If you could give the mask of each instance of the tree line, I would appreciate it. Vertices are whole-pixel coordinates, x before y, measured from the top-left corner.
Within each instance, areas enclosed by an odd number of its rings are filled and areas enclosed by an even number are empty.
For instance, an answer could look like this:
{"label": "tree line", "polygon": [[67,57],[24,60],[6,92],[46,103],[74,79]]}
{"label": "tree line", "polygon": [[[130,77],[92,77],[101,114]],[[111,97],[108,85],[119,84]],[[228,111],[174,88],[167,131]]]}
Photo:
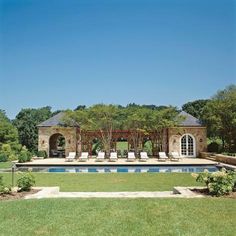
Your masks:
{"label": "tree line", "polygon": [[[140,105],[133,103],[126,106],[116,105],[109,105],[99,104],[89,107],[82,105],[77,106],[74,110],[66,110],[65,122],[69,125],[72,122],[79,123],[82,129],[93,129],[100,130],[105,148],[107,149],[111,141],[111,135],[104,135],[104,133],[111,134],[112,129],[129,129],[134,133],[132,142],[136,145],[139,141],[139,133],[151,130],[157,130],[160,136],[157,139],[156,143],[160,141],[163,128],[177,125],[179,121],[176,117],[179,111],[176,107],[168,106],[144,105]],[[231,85],[217,92],[212,98],[204,100],[196,100],[183,105],[181,109],[201,120],[202,124],[207,126],[207,134],[211,143],[218,144],[219,151],[236,152],[236,85]],[[24,148],[28,149],[31,152],[36,152],[38,143],[38,134],[37,125],[61,111],[53,112],[50,106],[35,109],[31,108],[23,109],[16,115],[15,119],[11,120],[7,117],[4,110],[0,110],[0,157],[2,152],[12,159]]]}

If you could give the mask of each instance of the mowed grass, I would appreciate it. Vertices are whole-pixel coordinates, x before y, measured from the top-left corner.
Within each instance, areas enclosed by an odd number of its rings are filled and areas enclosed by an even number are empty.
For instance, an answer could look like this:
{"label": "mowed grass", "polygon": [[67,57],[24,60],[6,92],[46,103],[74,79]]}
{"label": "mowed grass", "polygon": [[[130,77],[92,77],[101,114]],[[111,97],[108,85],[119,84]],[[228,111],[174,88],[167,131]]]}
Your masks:
{"label": "mowed grass", "polygon": [[[189,173],[104,173],[106,174],[98,173],[86,173],[88,174],[78,173],[33,173],[36,179],[36,186],[60,186],[60,191],[74,191],[72,192],[81,191],[105,191],[109,192],[114,191],[165,191],[172,190],[176,186],[201,186],[195,180]],[[11,173],[2,173],[2,174],[6,183],[11,184]],[[20,176],[16,173],[16,179]]]}
{"label": "mowed grass", "polygon": [[0,169],[7,169],[11,168],[12,164],[11,162],[0,162]]}
{"label": "mowed grass", "polygon": [[150,236],[163,235],[200,236],[204,235],[206,236],[215,235],[234,236],[236,231],[236,201],[232,199],[214,198],[208,198],[206,199],[134,199],[130,200],[126,199],[58,199],[28,200],[10,201],[0,202],[0,235],[61,235],[65,236],[78,235],[105,235],[146,235]]}

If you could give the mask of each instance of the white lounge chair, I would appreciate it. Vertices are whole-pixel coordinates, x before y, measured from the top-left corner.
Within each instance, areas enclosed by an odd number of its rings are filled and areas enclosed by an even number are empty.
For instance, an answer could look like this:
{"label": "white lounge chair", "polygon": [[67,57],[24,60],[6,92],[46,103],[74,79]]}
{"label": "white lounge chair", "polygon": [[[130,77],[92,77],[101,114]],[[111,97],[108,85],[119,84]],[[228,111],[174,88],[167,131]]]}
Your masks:
{"label": "white lounge chair", "polygon": [[97,155],[96,161],[104,161],[105,157],[105,152],[98,152],[98,157]]}
{"label": "white lounge chair", "polygon": [[117,156],[117,152],[111,152],[110,155],[110,159],[109,157],[110,161],[114,161],[113,162],[118,160]]}
{"label": "white lounge chair", "polygon": [[178,152],[170,152],[170,156],[171,160],[178,160],[176,161],[182,160],[182,158],[179,154]]}
{"label": "white lounge chair", "polygon": [[79,156],[79,161],[87,161],[88,159],[88,157],[89,153],[87,152],[82,152],[80,158]]}
{"label": "white lounge chair", "polygon": [[136,158],[134,152],[128,152],[128,156],[127,161],[135,161]]}
{"label": "white lounge chair", "polygon": [[147,152],[140,152],[140,161],[147,161],[149,158],[147,154]]}
{"label": "white lounge chair", "polygon": [[168,157],[167,157],[165,152],[159,152],[159,159],[160,161],[164,161],[168,160]]}
{"label": "white lounge chair", "polygon": [[71,162],[69,161],[74,161],[76,156],[76,152],[69,152],[69,154],[65,159],[65,161]]}

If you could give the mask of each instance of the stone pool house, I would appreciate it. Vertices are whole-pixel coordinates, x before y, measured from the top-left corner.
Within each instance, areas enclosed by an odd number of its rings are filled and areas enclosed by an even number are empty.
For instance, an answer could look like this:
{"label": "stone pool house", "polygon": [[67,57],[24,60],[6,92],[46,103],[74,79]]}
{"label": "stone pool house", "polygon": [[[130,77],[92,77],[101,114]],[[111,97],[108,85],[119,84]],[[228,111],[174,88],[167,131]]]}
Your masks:
{"label": "stone pool house", "polygon": [[[38,125],[38,150],[46,151],[49,157],[57,156],[60,157],[68,156],[69,152],[77,152],[77,156],[83,151],[88,151],[92,156],[92,147],[95,139],[99,139],[99,132],[93,131],[81,131],[78,126],[69,127],[64,125],[61,120],[64,114],[65,113],[61,112]],[[183,111],[179,114],[185,117],[184,121],[181,122],[178,127],[170,128],[166,128],[163,136],[162,151],[164,151],[168,154],[169,152],[176,151],[180,153],[183,157],[198,157],[200,152],[206,151],[207,146],[206,129],[199,120],[187,113]],[[114,130],[112,137],[112,149],[117,150],[116,143],[122,141],[126,141],[128,144],[127,148],[128,150],[132,149],[132,142],[130,137],[131,133],[127,130]],[[154,135],[151,133],[148,135],[143,136],[142,144],[140,142],[140,150],[142,150],[143,145],[147,140],[152,142]],[[159,152],[155,148],[153,142],[152,144],[153,149],[152,153],[154,157]],[[58,150],[58,142],[63,142],[63,150]]]}

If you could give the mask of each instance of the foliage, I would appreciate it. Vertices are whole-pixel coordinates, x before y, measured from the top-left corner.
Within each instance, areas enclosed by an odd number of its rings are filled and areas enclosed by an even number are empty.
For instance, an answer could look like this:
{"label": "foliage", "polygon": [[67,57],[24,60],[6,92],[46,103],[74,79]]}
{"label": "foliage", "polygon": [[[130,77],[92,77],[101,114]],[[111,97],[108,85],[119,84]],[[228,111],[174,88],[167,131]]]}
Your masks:
{"label": "foliage", "polygon": [[17,114],[16,118],[13,123],[18,130],[19,135],[20,143],[25,146],[31,151],[35,151],[37,150],[38,142],[38,134],[37,125],[42,122],[51,117],[52,113],[51,112],[51,107],[47,106],[49,107],[45,107],[37,109],[23,109]]}
{"label": "foliage", "polygon": [[148,129],[155,132],[155,134],[153,138],[153,145],[154,151],[153,149],[153,153],[155,156],[159,150],[160,152],[163,148],[164,142],[165,129],[168,127],[174,127],[178,125],[179,123],[183,118],[182,117],[177,115],[178,113],[177,109],[174,107],[169,107],[164,109],[158,110],[153,111],[151,117],[148,122]]}
{"label": "foliage", "polygon": [[8,144],[12,150],[13,151],[17,151],[21,148],[20,147],[18,139],[18,134],[17,129],[13,126],[11,122],[7,117],[4,111],[2,110],[0,110],[0,151],[2,150],[2,146],[5,144]]}
{"label": "foliage", "polygon": [[220,148],[220,145],[216,142],[210,142],[212,143],[208,144],[207,148],[208,152],[213,152],[218,153]]}
{"label": "foliage", "polygon": [[74,125],[79,124],[82,131],[83,130],[98,130],[100,134],[101,141],[103,146],[103,148],[106,152],[108,156],[110,152],[111,143],[112,139],[112,133],[113,129],[118,128],[119,124],[117,118],[119,114],[119,110],[117,106],[113,105],[110,105],[98,104],[89,108],[81,109],[74,111],[67,111],[66,115],[64,118],[64,122],[68,125]]}
{"label": "foliage", "polygon": [[0,153],[0,162],[7,162],[8,160],[8,158],[6,154],[4,153]]}
{"label": "foliage", "polygon": [[[5,157],[5,161],[12,161],[17,159],[17,156],[15,151],[13,151],[10,145],[11,144],[3,144],[1,149],[0,152],[0,156],[2,156],[2,158]],[[0,160],[1,162],[1,157]]]}
{"label": "foliage", "polygon": [[109,155],[112,142],[112,133],[113,129],[126,129],[130,131],[131,135],[131,147],[137,154],[140,148],[139,145],[141,141],[143,134],[148,134],[151,130],[153,130],[160,135],[156,137],[156,142],[161,148],[163,139],[163,133],[165,128],[174,126],[178,124],[177,113],[177,109],[173,107],[163,107],[144,106],[146,105],[140,106],[136,104],[130,104],[125,107],[120,106],[99,104],[87,108],[83,107],[74,111],[67,111],[65,116],[63,120],[65,124],[70,126],[75,125],[79,125],[82,130],[97,130],[100,132],[100,136],[102,147],[106,152]]}
{"label": "foliage", "polygon": [[3,176],[0,176],[0,194],[9,194],[11,191],[11,187],[10,187],[6,185],[5,184],[3,180]]}
{"label": "foliage", "polygon": [[17,185],[21,192],[22,191],[30,191],[31,187],[35,184],[35,177],[31,174],[33,173],[27,172],[29,173],[24,173],[22,174],[21,172],[21,176],[17,181]]}
{"label": "foliage", "polygon": [[147,152],[148,156],[152,156],[153,155],[152,148],[152,143],[149,139],[149,141],[146,141],[144,144],[143,151]]}
{"label": "foliage", "polygon": [[152,111],[146,108],[140,108],[135,106],[131,106],[131,107],[126,108],[126,116],[124,121],[123,119],[125,129],[128,129],[131,133],[131,148],[134,149],[135,153],[137,154],[139,150],[139,145],[141,141],[142,135],[148,132],[148,121],[150,120]]}
{"label": "foliage", "polygon": [[26,149],[27,148],[22,148],[22,149],[19,154],[18,157],[19,164],[20,163],[22,163],[31,161],[32,157],[32,156],[31,152]]}
{"label": "foliage", "polygon": [[236,172],[232,171],[225,171],[227,170],[223,168],[219,171],[211,173],[206,170],[202,173],[197,174],[195,173],[191,175],[194,177],[195,177],[197,182],[205,183],[210,193],[215,196],[221,196],[229,193],[233,191],[235,183],[236,177]]}
{"label": "foliage", "polygon": [[190,114],[198,119],[202,120],[204,108],[209,100],[207,99],[199,99],[201,100],[196,100],[192,102],[185,103],[182,107],[182,110]]}
{"label": "foliage", "polygon": [[37,156],[40,157],[47,158],[48,156],[47,157],[47,152],[43,150],[41,150],[37,152]]}
{"label": "foliage", "polygon": [[73,110],[77,111],[75,110],[83,110],[87,107],[84,105],[79,105]]}
{"label": "foliage", "polygon": [[92,150],[92,155],[97,155],[98,153],[98,152],[102,150],[102,145],[101,141],[97,140],[95,140],[97,141],[93,143]]}
{"label": "foliage", "polygon": [[232,85],[221,91],[218,91],[216,95],[208,102],[204,108],[203,113],[203,118],[204,122],[207,126],[208,130],[208,136],[215,138],[219,137],[222,141],[223,151],[236,152],[236,85]]}

